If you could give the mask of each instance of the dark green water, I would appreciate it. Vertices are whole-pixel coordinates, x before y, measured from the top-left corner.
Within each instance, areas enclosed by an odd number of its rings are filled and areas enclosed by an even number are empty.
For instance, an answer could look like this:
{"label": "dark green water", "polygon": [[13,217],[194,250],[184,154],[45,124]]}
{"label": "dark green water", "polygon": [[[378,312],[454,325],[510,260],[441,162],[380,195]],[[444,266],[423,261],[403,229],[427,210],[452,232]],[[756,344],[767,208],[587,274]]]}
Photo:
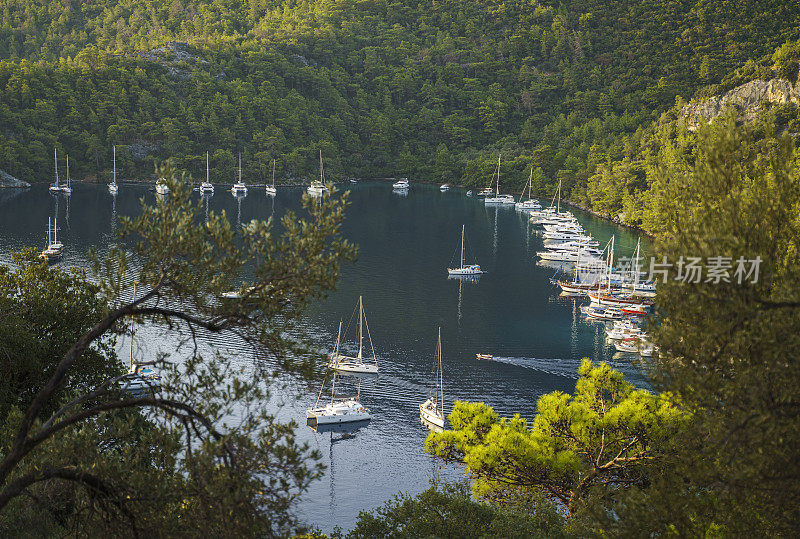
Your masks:
{"label": "dark green water", "polygon": [[[304,497],[299,508],[302,518],[328,531],[335,526],[351,528],[360,510],[375,508],[400,491],[415,493],[427,488],[436,466],[422,451],[426,430],[419,425],[418,404],[424,400],[430,381],[437,327],[442,326],[445,400],[465,399],[485,402],[506,416],[517,412],[531,419],[539,395],[555,390],[572,391],[581,357],[608,361],[638,384],[645,383],[640,372],[627,358],[614,358],[604,339],[602,325],[582,321],[576,300],[559,298],[549,281],[554,269],[536,266],[535,253],[543,244],[523,216],[512,208],[484,207],[481,199],[465,197],[460,189],[441,194],[437,188],[413,184],[408,196],[396,195],[386,182],[342,186],[353,191],[343,233],[361,247],[358,263],[343,268],[337,291],[308,314],[308,332],[324,347],[332,346],[340,317],[347,323],[358,298],[362,294],[381,375],[362,384],[362,402],[375,414],[372,422],[353,435],[318,433],[301,426],[300,438],[321,449],[328,472]],[[116,199],[103,187],[76,185],[71,198],[50,196],[45,185],[22,191],[0,191],[0,261],[9,262],[9,252],[27,245],[43,248],[48,216],[58,215],[61,240],[67,245],[62,266],[84,265],[89,247],[102,252],[112,239],[116,216],[136,214],[141,196],[152,201],[154,194],[146,187],[123,184]],[[257,188],[238,201],[221,189],[206,202],[210,210],[225,210],[233,222],[280,215],[287,209],[300,209],[301,188],[284,188],[273,201]],[[462,222],[466,227],[471,256],[489,273],[475,283],[447,280],[446,268],[457,253]],[[626,230],[575,211],[583,226],[603,244],[614,234],[619,255],[632,255],[637,237]],[[315,396],[309,393],[298,398],[293,394],[278,395],[269,403],[280,417],[305,422],[305,409],[314,403]],[[247,362],[254,361],[253,354],[230,343],[208,341],[207,346],[231,349]],[[477,352],[494,354],[496,362],[476,362]],[[147,329],[137,331],[137,340],[171,342],[168,336],[138,339]],[[457,478],[457,471],[443,470],[445,478]]]}

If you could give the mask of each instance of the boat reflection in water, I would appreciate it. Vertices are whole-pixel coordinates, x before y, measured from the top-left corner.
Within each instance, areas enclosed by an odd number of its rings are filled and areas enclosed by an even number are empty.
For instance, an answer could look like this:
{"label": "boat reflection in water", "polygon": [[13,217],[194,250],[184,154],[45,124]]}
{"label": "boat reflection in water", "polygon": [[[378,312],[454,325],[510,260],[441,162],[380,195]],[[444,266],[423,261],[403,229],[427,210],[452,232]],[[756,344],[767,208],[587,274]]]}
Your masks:
{"label": "boat reflection in water", "polygon": [[318,424],[311,418],[307,419],[307,424],[314,432],[321,433],[341,433],[346,435],[340,438],[344,439],[352,437],[356,432],[370,423],[370,419],[355,422],[343,423],[336,423]]}

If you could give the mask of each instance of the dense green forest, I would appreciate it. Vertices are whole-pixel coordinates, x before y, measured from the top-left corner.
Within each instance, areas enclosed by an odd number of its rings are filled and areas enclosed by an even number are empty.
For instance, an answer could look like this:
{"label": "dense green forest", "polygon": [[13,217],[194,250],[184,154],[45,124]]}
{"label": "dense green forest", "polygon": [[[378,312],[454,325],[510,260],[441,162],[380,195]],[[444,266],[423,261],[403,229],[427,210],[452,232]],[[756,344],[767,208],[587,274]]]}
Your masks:
{"label": "dense green forest", "polygon": [[[109,175],[112,144],[117,144],[122,175],[131,178],[152,178],[154,161],[169,158],[196,175],[202,174],[206,150],[212,153],[213,181],[231,180],[238,152],[242,153],[246,181],[263,181],[275,157],[283,180],[313,175],[317,150],[322,149],[335,179],[344,176],[407,176],[421,180],[449,180],[471,185],[487,184],[498,151],[504,155],[502,178],[509,188],[520,189],[532,166],[538,192],[549,193],[560,178],[570,199],[610,214],[625,210],[628,221],[640,224],[651,180],[643,167],[628,166],[617,175],[611,161],[636,161],[643,133],[681,98],[712,94],[733,82],[772,77],[773,51],[783,43],[800,38],[800,7],[790,2],[744,0],[740,2],[653,0],[621,3],[608,0],[551,2],[485,0],[466,2],[220,0],[213,2],[172,0],[35,3],[29,0],[3,2],[0,30],[0,168],[23,179],[42,182],[51,179],[53,147],[71,155],[73,175],[85,180]],[[600,164],[606,164],[612,181],[598,181]]]}

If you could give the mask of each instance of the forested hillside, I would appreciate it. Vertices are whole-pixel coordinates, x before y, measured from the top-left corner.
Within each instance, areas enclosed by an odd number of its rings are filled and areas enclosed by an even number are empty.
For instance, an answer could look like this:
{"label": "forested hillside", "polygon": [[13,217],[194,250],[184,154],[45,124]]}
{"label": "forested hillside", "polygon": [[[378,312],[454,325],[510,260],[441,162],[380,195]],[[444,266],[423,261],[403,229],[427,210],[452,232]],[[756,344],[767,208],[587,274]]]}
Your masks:
{"label": "forested hillside", "polygon": [[154,159],[171,158],[195,174],[202,172],[204,151],[211,151],[214,180],[231,179],[237,152],[242,152],[246,180],[262,181],[274,156],[283,179],[311,174],[319,147],[330,161],[333,177],[407,175],[415,179],[450,180],[474,185],[487,183],[498,151],[504,155],[502,179],[519,189],[533,166],[539,192],[549,192],[560,178],[571,199],[613,213],[628,206],[631,221],[649,184],[645,174],[635,167],[606,186],[596,178],[597,166],[633,153],[638,130],[649,126],[682,97],[688,100],[698,92],[714,93],[726,76],[745,65],[753,77],[771,73],[771,53],[784,42],[800,38],[800,5],[784,1],[647,0],[625,3],[608,0],[551,2],[478,0],[429,2],[361,0],[295,1],[268,0],[53,2],[6,0],[0,10],[0,168],[26,180],[45,181],[51,178],[53,146],[71,155],[75,175],[87,179],[110,171],[111,145],[116,142],[123,176],[151,178]]}

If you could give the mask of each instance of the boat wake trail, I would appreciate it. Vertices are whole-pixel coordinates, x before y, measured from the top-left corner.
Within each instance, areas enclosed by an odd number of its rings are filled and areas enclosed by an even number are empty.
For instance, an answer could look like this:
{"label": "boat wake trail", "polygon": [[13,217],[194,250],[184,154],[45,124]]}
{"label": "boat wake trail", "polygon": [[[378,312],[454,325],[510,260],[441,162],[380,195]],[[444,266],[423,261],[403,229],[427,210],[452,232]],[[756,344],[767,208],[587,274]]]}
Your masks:
{"label": "boat wake trail", "polygon": [[486,363],[502,363],[538,371],[553,375],[561,376],[573,379],[578,379],[578,369],[580,365],[580,359],[556,359],[534,358],[522,358],[495,356]]}

